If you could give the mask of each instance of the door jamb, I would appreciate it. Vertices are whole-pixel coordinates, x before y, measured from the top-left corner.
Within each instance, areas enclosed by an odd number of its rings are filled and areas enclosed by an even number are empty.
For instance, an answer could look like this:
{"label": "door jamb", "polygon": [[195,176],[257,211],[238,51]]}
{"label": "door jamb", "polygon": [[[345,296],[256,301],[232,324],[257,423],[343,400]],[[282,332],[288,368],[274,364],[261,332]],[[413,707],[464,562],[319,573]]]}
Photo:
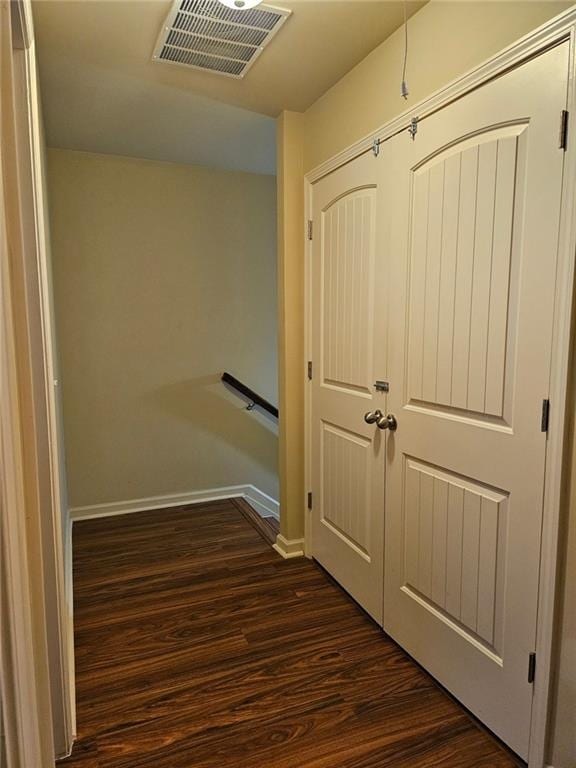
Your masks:
{"label": "door jamb", "polygon": [[[15,311],[17,300],[12,280],[13,253],[17,259],[22,250],[20,213],[17,202],[19,190],[15,181],[15,156],[13,99],[14,95],[14,50],[20,42],[25,42],[27,29],[22,23],[21,9],[2,0],[0,4],[0,47],[2,86],[6,95],[6,122],[2,124],[2,147],[0,151],[0,305],[0,466],[0,692],[2,698],[6,756],[9,766],[16,768],[28,766],[47,766],[52,763],[53,749],[49,699],[46,687],[41,678],[47,666],[47,658],[42,640],[42,627],[35,629],[38,609],[32,606],[31,591],[30,538],[27,527],[26,490],[23,449],[23,411],[20,396],[18,335]],[[12,37],[12,20],[17,36]],[[8,228],[14,242],[8,240]]]}
{"label": "door jamb", "polygon": [[[312,360],[312,308],[313,304],[312,289],[313,241],[309,236],[308,222],[313,220],[313,184],[305,175],[304,186],[304,309],[304,344],[305,360],[303,370],[307,372],[307,363]],[[312,488],[312,393],[311,380],[305,378],[304,389],[304,496],[302,500],[302,508],[304,512],[304,553],[307,558],[312,558],[312,530],[311,511],[308,507],[308,494]]]}
{"label": "door jamb", "polygon": [[[564,160],[554,320],[554,330],[550,373],[549,398],[552,404],[547,442],[536,647],[538,670],[535,680],[528,768],[543,768],[545,764],[552,693],[554,626],[559,560],[559,535],[561,519],[566,502],[563,496],[563,485],[568,468],[564,466],[568,452],[566,443],[569,427],[567,409],[574,290],[576,239],[576,130],[570,130]],[[528,60],[565,41],[570,41],[567,110],[576,120],[576,9],[572,8],[547,22],[477,67],[310,171],[304,177],[305,221],[313,218],[313,186],[315,182],[374,147],[376,142],[381,142],[410,127],[414,114],[422,119]],[[305,360],[311,359],[311,293],[312,244],[305,231]],[[311,489],[311,388],[305,383],[305,489]],[[311,557],[311,535],[310,514],[305,510],[305,554]]]}
{"label": "door jamb", "polygon": [[[41,602],[55,607],[44,612],[43,625],[55,640],[58,656],[58,669],[49,669],[50,686],[57,692],[51,702],[46,700],[46,690],[39,681],[38,672],[49,659],[35,657],[34,630],[35,615],[30,607],[32,557],[27,547],[26,519],[32,514],[26,506],[25,491],[37,479],[24,476],[23,441],[33,441],[34,432],[24,432],[23,420],[30,420],[24,410],[21,397],[22,383],[19,379],[19,363],[29,351],[16,348],[16,323],[13,314],[17,308],[25,323],[29,321],[27,299],[15,293],[8,262],[9,254],[19,265],[24,245],[20,241],[10,248],[6,240],[0,243],[3,253],[0,278],[0,350],[3,396],[0,400],[0,498],[2,563],[0,605],[3,644],[0,658],[4,712],[7,722],[7,748],[10,766],[45,766],[69,753],[74,735],[74,709],[71,623],[67,618],[60,523],[63,489],[60,481],[54,392],[52,388],[55,352],[52,342],[48,275],[48,256],[43,175],[42,134],[31,4],[29,0],[2,0],[0,9],[6,29],[12,25],[12,47],[19,57],[19,80],[7,67],[6,88],[18,90],[18,115],[23,118],[14,135],[18,146],[11,141],[5,146],[7,162],[17,167],[17,174],[25,174],[26,206],[29,216],[23,222],[19,184],[11,179],[8,187],[0,188],[0,196],[11,201],[15,229],[25,228],[32,268],[36,271],[38,294],[32,306],[38,313],[42,344],[42,403],[48,424],[47,453],[50,464],[50,515],[36,521],[47,533],[34,541],[35,550],[54,560],[55,579],[50,578],[44,585],[48,598]],[[54,744],[53,725],[57,740]]]}
{"label": "door jamb", "polygon": [[[26,87],[28,99],[30,158],[34,204],[34,222],[40,310],[42,328],[44,381],[48,430],[48,450],[50,465],[51,505],[52,518],[48,526],[51,533],[48,555],[53,558],[57,579],[56,583],[47,584],[47,588],[53,588],[53,601],[58,615],[51,617],[51,631],[58,635],[59,661],[57,687],[58,709],[53,715],[58,735],[56,742],[56,758],[63,758],[70,754],[76,731],[74,648],[72,612],[72,592],[65,566],[71,571],[71,556],[66,557],[64,547],[72,533],[60,472],[59,431],[57,406],[56,353],[53,343],[53,320],[51,312],[47,210],[45,196],[43,172],[43,133],[37,77],[37,60],[33,29],[30,30],[30,43],[26,48]],[[25,9],[26,16],[31,20],[30,0],[12,0]]]}

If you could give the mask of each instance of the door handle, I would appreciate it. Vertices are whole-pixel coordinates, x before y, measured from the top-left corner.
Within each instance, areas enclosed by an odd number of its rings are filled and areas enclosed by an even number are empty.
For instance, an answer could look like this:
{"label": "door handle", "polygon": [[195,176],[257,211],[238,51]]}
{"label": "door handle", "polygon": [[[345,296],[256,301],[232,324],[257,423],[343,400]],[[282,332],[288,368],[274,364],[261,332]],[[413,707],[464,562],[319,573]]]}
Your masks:
{"label": "door handle", "polygon": [[373,424],[378,422],[383,416],[382,412],[379,409],[372,412],[367,412],[364,417],[365,422],[368,424]]}
{"label": "door handle", "polygon": [[378,428],[383,430],[388,429],[393,432],[397,430],[397,420],[393,415],[389,414],[385,416],[379,409],[371,412],[367,412],[364,417],[365,422],[369,424],[376,424]]}
{"label": "door handle", "polygon": [[387,429],[392,432],[396,431],[398,426],[397,421],[394,415],[388,414],[387,416],[383,417],[377,421],[377,426],[381,429]]}

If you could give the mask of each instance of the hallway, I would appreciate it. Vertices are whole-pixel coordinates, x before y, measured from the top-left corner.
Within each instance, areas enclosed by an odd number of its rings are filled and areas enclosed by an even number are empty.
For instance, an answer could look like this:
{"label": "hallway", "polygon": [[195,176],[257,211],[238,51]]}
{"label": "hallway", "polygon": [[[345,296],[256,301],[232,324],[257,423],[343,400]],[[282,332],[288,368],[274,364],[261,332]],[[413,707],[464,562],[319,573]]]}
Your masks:
{"label": "hallway", "polygon": [[282,560],[248,521],[239,502],[230,499],[185,509],[157,511],[79,522],[74,525],[74,577],[78,734],[73,756],[60,765],[96,768],[371,768],[391,767],[502,768],[519,764],[388,638],[316,564],[304,559]]}

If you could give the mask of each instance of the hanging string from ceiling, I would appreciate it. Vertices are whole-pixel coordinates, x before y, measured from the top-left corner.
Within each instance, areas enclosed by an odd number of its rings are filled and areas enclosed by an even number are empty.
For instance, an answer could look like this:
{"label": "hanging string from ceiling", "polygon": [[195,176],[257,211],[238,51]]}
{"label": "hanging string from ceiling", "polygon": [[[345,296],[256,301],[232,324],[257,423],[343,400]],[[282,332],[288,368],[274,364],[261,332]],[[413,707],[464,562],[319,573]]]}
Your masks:
{"label": "hanging string from ceiling", "polygon": [[407,0],[404,0],[403,4],[404,14],[404,53],[401,88],[401,94],[404,99],[408,99],[409,92],[406,80],[406,76],[408,53],[408,31],[407,8]]}

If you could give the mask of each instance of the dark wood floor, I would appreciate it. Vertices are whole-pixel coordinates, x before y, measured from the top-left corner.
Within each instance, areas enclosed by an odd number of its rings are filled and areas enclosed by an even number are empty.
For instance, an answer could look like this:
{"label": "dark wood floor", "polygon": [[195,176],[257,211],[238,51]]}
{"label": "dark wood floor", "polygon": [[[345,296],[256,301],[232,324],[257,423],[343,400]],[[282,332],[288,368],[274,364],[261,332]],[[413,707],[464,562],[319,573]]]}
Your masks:
{"label": "dark wood floor", "polygon": [[88,768],[411,768],[438,766],[454,768],[501,768],[518,763],[391,641],[317,565],[304,559],[282,560],[247,519],[240,504],[227,500],[185,510],[165,510],[76,523],[74,527],[75,616],[79,738],[72,757],[60,764]]}

